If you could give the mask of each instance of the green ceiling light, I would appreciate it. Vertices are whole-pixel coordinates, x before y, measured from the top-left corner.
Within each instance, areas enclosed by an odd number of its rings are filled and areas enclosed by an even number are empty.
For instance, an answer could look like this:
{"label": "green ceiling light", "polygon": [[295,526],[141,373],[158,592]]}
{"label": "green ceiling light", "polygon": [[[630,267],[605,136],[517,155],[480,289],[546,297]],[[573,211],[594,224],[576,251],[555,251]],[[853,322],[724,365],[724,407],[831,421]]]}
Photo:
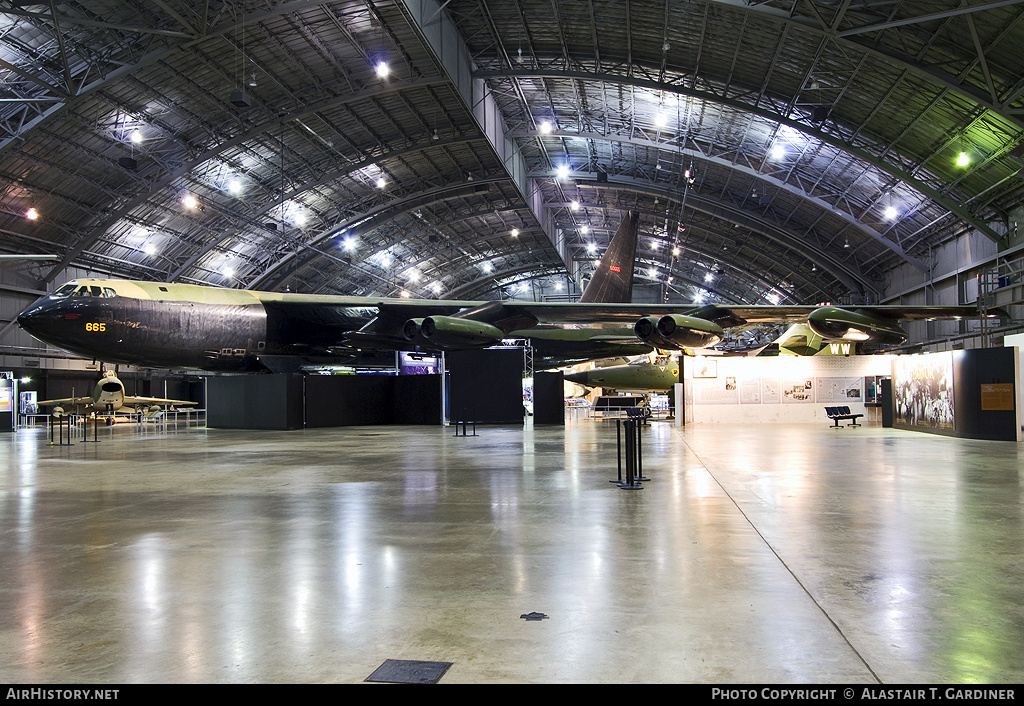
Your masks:
{"label": "green ceiling light", "polygon": [[967,167],[970,163],[970,157],[965,148],[963,131],[959,136],[960,150],[956,160],[956,165],[959,167]]}

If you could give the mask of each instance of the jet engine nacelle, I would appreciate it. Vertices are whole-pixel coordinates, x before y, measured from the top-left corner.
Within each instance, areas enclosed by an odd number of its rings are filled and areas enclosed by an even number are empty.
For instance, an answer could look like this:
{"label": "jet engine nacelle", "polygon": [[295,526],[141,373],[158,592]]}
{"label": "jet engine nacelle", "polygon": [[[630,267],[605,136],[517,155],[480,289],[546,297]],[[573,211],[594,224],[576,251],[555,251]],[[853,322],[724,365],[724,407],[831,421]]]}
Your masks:
{"label": "jet engine nacelle", "polygon": [[863,313],[826,305],[811,312],[808,317],[808,327],[824,339],[856,341],[871,341],[883,344],[901,344],[907,340],[908,335],[896,320],[874,317]]}
{"label": "jet engine nacelle", "polygon": [[421,319],[409,319],[404,326],[403,332],[407,340],[413,341],[432,348],[457,350],[490,346],[499,343],[504,335],[502,330],[490,324],[470,319],[444,316],[432,316]]}
{"label": "jet engine nacelle", "polygon": [[641,340],[660,348],[701,348],[713,345],[719,342],[724,334],[722,327],[705,319],[684,315],[673,314],[660,317],[646,317],[638,321],[634,326],[634,332]]}
{"label": "jet engine nacelle", "polygon": [[640,319],[634,326],[634,332],[637,337],[646,343],[660,349],[678,349],[681,347],[673,341],[662,337],[658,332],[657,327],[661,317],[653,316]]}

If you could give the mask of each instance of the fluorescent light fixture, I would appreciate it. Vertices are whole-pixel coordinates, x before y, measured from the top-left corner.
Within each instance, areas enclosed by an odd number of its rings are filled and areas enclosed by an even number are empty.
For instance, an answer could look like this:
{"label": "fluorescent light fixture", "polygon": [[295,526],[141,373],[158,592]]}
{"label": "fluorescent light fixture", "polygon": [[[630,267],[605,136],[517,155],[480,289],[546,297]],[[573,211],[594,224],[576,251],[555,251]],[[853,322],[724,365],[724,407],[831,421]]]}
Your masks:
{"label": "fluorescent light fixture", "polygon": [[242,185],[240,180],[236,179],[231,179],[228,185],[228,189],[230,193],[236,195],[242,192]]}
{"label": "fluorescent light fixture", "polygon": [[384,177],[379,177],[376,182],[376,186],[380,189],[384,189],[386,187],[387,183]]}
{"label": "fluorescent light fixture", "polygon": [[886,219],[891,220],[895,219],[898,214],[896,207],[890,206],[885,209],[884,215]]}
{"label": "fluorescent light fixture", "polygon": [[771,158],[776,160],[780,160],[784,158],[786,153],[784,148],[780,145],[775,145],[771,151]]}
{"label": "fluorescent light fixture", "polygon": [[183,203],[186,207],[190,209],[194,209],[198,206],[198,202],[196,198],[191,194],[187,194],[183,199]]}
{"label": "fluorescent light fixture", "polygon": [[520,232],[518,228],[513,228],[510,232],[511,236],[514,237],[518,237],[518,236]]}
{"label": "fluorescent light fixture", "polygon": [[559,179],[566,179],[569,175],[569,166],[563,164],[557,166],[556,170],[556,174]]}
{"label": "fluorescent light fixture", "polygon": [[34,220],[38,219],[39,215],[36,209],[34,207],[27,209],[24,216],[30,220]]}
{"label": "fluorescent light fixture", "polygon": [[382,78],[386,78],[389,74],[390,71],[388,63],[384,61],[380,61],[376,66],[376,73],[378,77]]}
{"label": "fluorescent light fixture", "polygon": [[543,134],[548,134],[552,132],[552,125],[549,121],[541,121],[540,126],[540,132]]}
{"label": "fluorescent light fixture", "polygon": [[130,138],[131,142],[138,144],[142,142],[143,138],[142,133],[137,129],[131,133]]}
{"label": "fluorescent light fixture", "polygon": [[956,161],[956,165],[962,167],[968,166],[970,163],[970,157],[965,151],[961,151],[958,155]]}

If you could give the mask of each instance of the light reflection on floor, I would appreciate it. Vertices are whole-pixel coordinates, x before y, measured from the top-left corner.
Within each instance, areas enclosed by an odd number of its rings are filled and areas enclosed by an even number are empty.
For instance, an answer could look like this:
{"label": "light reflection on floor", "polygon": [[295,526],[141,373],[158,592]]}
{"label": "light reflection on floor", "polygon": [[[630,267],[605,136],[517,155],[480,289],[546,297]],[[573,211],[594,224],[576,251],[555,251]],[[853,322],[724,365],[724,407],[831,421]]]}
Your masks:
{"label": "light reflection on floor", "polygon": [[[1022,463],[1015,443],[967,441],[870,427],[836,433],[823,425],[697,426],[682,431],[660,421],[644,432],[644,490],[623,492],[608,481],[616,475],[614,424],[576,419],[564,427],[480,427],[477,437],[457,437],[441,427],[360,427],[289,432],[248,432],[186,428],[140,437],[124,426],[99,431],[102,443],[52,447],[39,430],[0,436],[5,453],[0,464],[0,667],[9,682],[360,682],[386,659],[451,661],[443,682],[686,682],[723,683],[1020,682],[1024,676],[1024,610],[1021,606]],[[550,618],[528,623],[519,617],[534,610]]]}

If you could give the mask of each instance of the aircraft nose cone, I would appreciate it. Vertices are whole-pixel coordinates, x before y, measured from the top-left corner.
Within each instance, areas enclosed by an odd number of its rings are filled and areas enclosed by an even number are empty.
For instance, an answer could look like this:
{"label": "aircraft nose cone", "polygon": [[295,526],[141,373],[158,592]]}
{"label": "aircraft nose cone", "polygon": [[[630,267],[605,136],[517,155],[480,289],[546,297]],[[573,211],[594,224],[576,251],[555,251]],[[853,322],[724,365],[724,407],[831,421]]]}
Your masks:
{"label": "aircraft nose cone", "polygon": [[34,335],[39,332],[44,328],[46,319],[53,317],[47,313],[47,297],[39,300],[23,311],[17,317],[17,323],[21,328]]}
{"label": "aircraft nose cone", "polygon": [[564,375],[564,380],[570,382],[578,384],[585,384],[587,381],[587,372],[578,372]]}
{"label": "aircraft nose cone", "polygon": [[[17,321],[20,327],[36,338],[44,342],[61,347],[68,342],[68,315],[61,306],[62,300],[55,300],[49,297],[44,297],[20,313],[17,317]],[[80,318],[81,314],[70,314],[75,319]]]}

